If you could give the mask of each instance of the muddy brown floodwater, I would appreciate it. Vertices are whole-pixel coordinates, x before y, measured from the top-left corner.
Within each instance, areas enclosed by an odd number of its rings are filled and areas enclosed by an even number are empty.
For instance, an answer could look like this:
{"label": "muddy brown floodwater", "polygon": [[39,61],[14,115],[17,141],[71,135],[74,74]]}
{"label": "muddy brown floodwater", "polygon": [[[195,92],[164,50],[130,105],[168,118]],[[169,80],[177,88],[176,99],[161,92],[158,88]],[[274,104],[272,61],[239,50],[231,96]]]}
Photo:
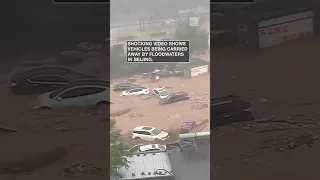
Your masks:
{"label": "muddy brown floodwater", "polygon": [[[167,92],[178,92],[183,91],[189,94],[191,100],[177,102],[172,104],[162,105],[158,104],[159,99],[151,95],[143,96],[135,96],[121,97],[120,93],[112,92],[111,95],[111,99],[115,104],[111,104],[111,115],[122,110],[130,109],[130,111],[126,111],[121,115],[113,118],[117,121],[117,126],[121,129],[124,136],[129,136],[133,129],[138,126],[152,126],[170,132],[175,136],[171,138],[170,141],[176,141],[180,126],[181,126],[183,121],[190,120],[194,120],[199,123],[206,119],[209,119],[210,113],[208,106],[202,106],[209,103],[210,95],[210,74],[205,74],[190,79],[186,79],[177,77],[164,78],[159,81],[155,82],[148,80],[140,80],[135,83],[148,88],[151,89],[159,87],[167,87]],[[203,131],[210,131],[209,122],[206,127],[201,130]]]}
{"label": "muddy brown floodwater", "polygon": [[[257,53],[243,53],[230,50],[211,52],[211,76],[213,84],[210,95],[226,94],[236,94],[251,102],[253,111],[258,119],[270,119],[274,122],[261,122],[253,126],[244,124],[232,125],[213,130],[212,143],[214,147],[211,156],[212,177],[219,180],[252,179],[266,180],[275,179],[292,179],[296,180],[306,178],[314,180],[319,179],[320,175],[316,165],[320,163],[319,153],[320,147],[317,138],[319,134],[319,126],[314,125],[320,123],[320,98],[319,69],[320,65],[318,48],[320,44],[320,38],[315,38],[310,40],[300,41],[267,49]],[[288,148],[284,151],[279,151],[279,147],[295,147]],[[275,122],[285,120],[281,123]]]}
{"label": "muddy brown floodwater", "polygon": [[[11,94],[8,90],[10,78],[14,72],[4,74],[3,72],[0,77],[1,79],[0,89],[1,87],[0,99],[1,117],[0,124],[18,131],[13,133],[4,132],[0,131],[0,141],[1,145],[0,152],[0,180],[24,180],[45,179],[49,180],[68,179],[71,177],[77,177],[77,179],[85,179],[102,180],[107,178],[106,174],[106,170],[109,165],[108,142],[109,132],[108,109],[78,108],[68,108],[38,111],[30,109],[34,103],[35,96],[19,96]],[[7,67],[7,71],[21,69],[25,69],[26,67],[18,68],[16,65],[15,68]]]}

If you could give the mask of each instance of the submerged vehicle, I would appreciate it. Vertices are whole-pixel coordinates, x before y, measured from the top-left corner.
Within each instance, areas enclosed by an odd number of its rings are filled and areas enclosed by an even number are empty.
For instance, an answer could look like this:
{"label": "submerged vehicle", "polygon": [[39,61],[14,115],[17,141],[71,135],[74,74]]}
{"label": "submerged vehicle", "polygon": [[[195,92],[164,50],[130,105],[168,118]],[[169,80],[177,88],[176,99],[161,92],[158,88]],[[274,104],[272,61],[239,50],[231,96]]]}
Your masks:
{"label": "submerged vehicle", "polygon": [[192,120],[194,121],[184,121],[181,126],[180,128],[180,132],[181,134],[188,133],[197,126],[196,121]]}
{"label": "submerged vehicle", "polygon": [[112,87],[113,91],[120,92],[118,91],[123,91],[130,90],[130,89],[139,87],[141,87],[135,84],[129,83],[119,83],[117,84],[116,84]]}
{"label": "submerged vehicle", "polygon": [[213,97],[210,100],[210,113],[211,117],[210,123],[211,127],[215,127],[237,122],[254,120],[254,116],[252,114],[251,109],[251,105],[248,101],[242,100],[239,96],[233,95],[227,95],[223,96]]}
{"label": "submerged vehicle", "polygon": [[190,99],[187,93],[183,92],[178,92],[176,93],[172,93],[166,97],[162,99],[160,99],[159,104],[169,104],[174,103],[179,101],[188,100]]}
{"label": "submerged vehicle", "polygon": [[96,77],[79,73],[69,69],[58,67],[42,67],[40,68],[36,68],[19,73],[15,74],[12,78],[10,82],[10,90],[15,94],[39,94],[49,92],[62,87],[75,81],[82,79],[99,79]]}

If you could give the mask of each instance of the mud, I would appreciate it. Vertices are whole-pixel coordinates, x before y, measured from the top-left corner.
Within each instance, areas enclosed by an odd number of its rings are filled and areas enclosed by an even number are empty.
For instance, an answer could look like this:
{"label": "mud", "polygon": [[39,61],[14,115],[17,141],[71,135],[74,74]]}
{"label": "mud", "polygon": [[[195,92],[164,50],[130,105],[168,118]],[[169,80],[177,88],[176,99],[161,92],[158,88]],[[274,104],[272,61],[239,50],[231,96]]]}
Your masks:
{"label": "mud", "polygon": [[[235,94],[251,102],[253,111],[255,115],[258,119],[270,118],[279,121],[297,122],[294,128],[284,123],[275,122],[258,124],[251,127],[243,124],[227,126],[213,130],[212,143],[214,147],[211,156],[212,177],[219,180],[248,179],[255,179],[264,180],[284,178],[287,179],[301,179],[307,177],[310,179],[319,179],[319,175],[316,165],[320,160],[317,155],[320,147],[317,138],[319,133],[315,124],[320,123],[319,118],[320,106],[319,102],[320,98],[319,94],[320,86],[318,82],[320,76],[318,68],[320,65],[318,48],[320,41],[319,37],[314,39],[297,42],[268,49],[255,53],[245,53],[234,50],[220,50],[212,53],[211,57],[211,83],[212,84],[211,95],[230,94]],[[275,151],[274,148],[261,150],[260,147],[269,139],[276,139],[281,136],[277,141],[273,140],[269,143],[277,142],[270,147],[282,148],[286,145],[285,141],[297,141],[302,134],[308,134],[309,140],[314,138],[312,146],[302,144],[292,149],[287,150],[283,152]],[[312,127],[302,125],[307,121],[311,121]]]}

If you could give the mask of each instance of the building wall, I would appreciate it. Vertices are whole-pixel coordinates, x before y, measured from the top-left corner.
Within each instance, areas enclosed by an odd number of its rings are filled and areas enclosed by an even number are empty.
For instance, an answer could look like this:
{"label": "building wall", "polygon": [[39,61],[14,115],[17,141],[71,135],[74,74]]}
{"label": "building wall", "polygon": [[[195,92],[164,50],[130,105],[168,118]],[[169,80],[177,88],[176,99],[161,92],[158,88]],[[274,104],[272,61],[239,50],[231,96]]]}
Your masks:
{"label": "building wall", "polygon": [[301,12],[285,16],[283,16],[262,21],[257,24],[259,40],[259,48],[265,48],[281,44],[287,41],[303,38],[307,36],[313,36],[314,20],[314,15],[312,11],[308,11],[306,12]]}

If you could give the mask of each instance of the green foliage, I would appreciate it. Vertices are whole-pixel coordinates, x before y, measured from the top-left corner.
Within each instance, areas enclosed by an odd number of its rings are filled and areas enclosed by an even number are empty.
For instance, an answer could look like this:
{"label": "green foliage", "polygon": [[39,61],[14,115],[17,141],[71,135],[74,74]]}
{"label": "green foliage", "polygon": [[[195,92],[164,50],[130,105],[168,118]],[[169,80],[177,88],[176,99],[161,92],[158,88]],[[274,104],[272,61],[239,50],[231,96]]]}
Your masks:
{"label": "green foliage", "polygon": [[198,27],[189,26],[189,24],[185,23],[180,23],[182,24],[178,24],[176,28],[175,39],[180,40],[190,40],[190,51],[191,53],[194,51],[203,51],[208,49],[208,33],[204,30],[203,30]]}
{"label": "green foliage", "polygon": [[126,150],[128,149],[125,144],[121,138],[120,133],[121,132],[120,130],[116,128],[116,122],[115,120],[111,120],[110,125],[110,171],[112,176],[116,178],[122,177],[121,176],[121,174],[117,171],[122,167],[129,168],[130,161],[128,161],[127,157],[131,157],[131,153],[128,151]]}

